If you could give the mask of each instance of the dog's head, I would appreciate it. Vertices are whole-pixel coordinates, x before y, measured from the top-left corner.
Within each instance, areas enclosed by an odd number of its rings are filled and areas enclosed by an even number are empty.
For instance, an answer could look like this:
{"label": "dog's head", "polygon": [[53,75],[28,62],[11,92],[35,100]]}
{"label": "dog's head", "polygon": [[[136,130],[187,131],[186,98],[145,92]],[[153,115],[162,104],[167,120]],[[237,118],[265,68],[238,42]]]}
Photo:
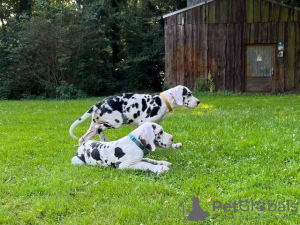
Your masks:
{"label": "dog's head", "polygon": [[179,85],[171,89],[171,94],[174,99],[176,104],[180,106],[184,106],[188,108],[193,108],[197,107],[200,103],[200,101],[192,95],[192,93],[188,88],[184,86]]}
{"label": "dog's head", "polygon": [[159,125],[155,123],[149,122],[142,124],[138,129],[139,131],[138,138],[143,145],[148,149],[151,151],[155,151],[156,147],[157,146],[165,148],[168,148],[172,146],[173,142],[173,136],[163,131],[163,128]]}

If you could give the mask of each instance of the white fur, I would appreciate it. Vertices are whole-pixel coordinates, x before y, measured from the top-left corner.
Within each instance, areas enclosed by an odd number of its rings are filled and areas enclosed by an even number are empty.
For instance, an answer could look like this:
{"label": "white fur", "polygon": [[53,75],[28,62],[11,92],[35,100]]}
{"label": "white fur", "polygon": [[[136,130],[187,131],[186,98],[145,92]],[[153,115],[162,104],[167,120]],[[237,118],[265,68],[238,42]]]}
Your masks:
{"label": "white fur", "polygon": [[[149,170],[158,174],[169,170],[170,163],[166,161],[159,161],[147,158],[143,158],[144,154],[142,150],[127,136],[116,141],[108,142],[102,142],[91,140],[86,142],[78,148],[76,155],[72,159],[72,164],[79,165],[86,164],[96,166],[114,166],[119,169],[130,169]],[[162,127],[155,123],[147,122],[130,133],[143,145],[150,148],[149,151],[155,151],[157,145],[161,147],[168,148],[172,147],[173,143],[173,136],[163,131]]]}
{"label": "white fur", "polygon": [[[102,107],[106,110],[110,110],[113,112],[107,113],[103,113],[103,109],[101,110],[96,104],[80,118],[71,125],[69,132],[72,137],[76,139],[76,137],[73,133],[74,128],[79,124],[86,120],[91,115],[93,119],[89,128],[85,135],[82,136],[79,141],[79,145],[89,140],[98,133],[101,141],[108,141],[104,133],[105,129],[118,128],[125,124],[129,124],[139,126],[147,122],[151,122],[160,123],[165,118],[169,111],[167,106],[163,100],[158,94],[154,96],[142,94],[134,94],[132,98],[126,98],[122,95],[109,97],[100,102]],[[200,102],[198,99],[191,95],[191,91],[186,87],[180,85],[163,92],[172,109],[177,107],[184,106],[188,108],[195,108]],[[123,98],[127,104],[122,106],[122,112],[116,110],[114,111],[108,103],[108,99],[116,100],[118,98]],[[153,110],[154,108],[158,109],[155,114],[150,116],[147,112],[149,109]],[[157,98],[160,99],[161,104],[159,106],[156,102]],[[189,96],[183,96],[183,92],[189,93]],[[146,109],[143,110],[143,102],[146,103]],[[178,144],[174,144],[174,147],[182,146],[179,142]],[[136,104],[139,107],[131,107]]]}

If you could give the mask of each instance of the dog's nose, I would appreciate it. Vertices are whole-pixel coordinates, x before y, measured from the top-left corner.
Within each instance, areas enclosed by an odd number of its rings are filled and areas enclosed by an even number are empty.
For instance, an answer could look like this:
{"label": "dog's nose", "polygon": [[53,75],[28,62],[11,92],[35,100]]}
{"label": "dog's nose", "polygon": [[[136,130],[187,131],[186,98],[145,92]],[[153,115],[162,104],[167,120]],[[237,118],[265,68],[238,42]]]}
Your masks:
{"label": "dog's nose", "polygon": [[171,136],[170,140],[173,142],[174,138],[175,137]]}
{"label": "dog's nose", "polygon": [[200,103],[199,99],[198,101],[197,99],[197,105],[201,104]]}

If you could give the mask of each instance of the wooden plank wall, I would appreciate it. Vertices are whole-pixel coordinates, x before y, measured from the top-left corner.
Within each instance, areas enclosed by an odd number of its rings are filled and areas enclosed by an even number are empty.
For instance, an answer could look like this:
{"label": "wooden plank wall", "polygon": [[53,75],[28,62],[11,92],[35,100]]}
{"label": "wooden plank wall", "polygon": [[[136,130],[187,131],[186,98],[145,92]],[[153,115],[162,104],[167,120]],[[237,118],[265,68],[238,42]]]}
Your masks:
{"label": "wooden plank wall", "polygon": [[[243,26],[239,23],[227,23],[229,21],[235,22],[239,20],[242,15],[243,7],[241,4],[236,4],[234,0],[230,0],[230,5],[224,4],[224,1],[216,1],[208,4],[202,7],[197,7],[187,11],[172,16],[165,20],[165,46],[166,50],[165,55],[166,82],[167,86],[174,86],[179,84],[187,86],[192,89],[195,89],[196,79],[201,78],[207,79],[208,73],[211,73],[215,78],[216,87],[220,90],[225,90],[240,91],[243,89],[242,74],[242,67],[244,63],[239,57],[243,57],[243,37],[242,32]],[[221,14],[224,7],[229,13]],[[232,16],[230,12],[235,12],[239,12],[238,15]],[[222,20],[226,23],[214,23]],[[212,24],[207,24],[209,20]]]}
{"label": "wooden plank wall", "polygon": [[225,90],[241,92],[245,90],[245,49],[246,45],[257,44],[277,44],[281,41],[284,45],[285,49],[283,58],[278,58],[276,52],[276,65],[272,87],[272,92],[283,92],[300,86],[300,11],[280,5],[268,0],[218,0],[175,14],[165,19],[166,82],[167,86],[185,85],[194,90],[196,81],[200,77],[207,79],[208,72],[213,75],[217,90]]}
{"label": "wooden plank wall", "polygon": [[246,14],[245,18],[247,23],[251,23],[276,22],[300,22],[300,20],[299,15],[300,11],[290,7],[286,7],[277,3],[271,1],[265,0],[245,0],[246,2]]}
{"label": "wooden plank wall", "polygon": [[298,89],[300,89],[300,23],[295,23],[296,28],[295,31],[296,35],[297,33],[296,38],[296,58],[295,75],[295,87]]}

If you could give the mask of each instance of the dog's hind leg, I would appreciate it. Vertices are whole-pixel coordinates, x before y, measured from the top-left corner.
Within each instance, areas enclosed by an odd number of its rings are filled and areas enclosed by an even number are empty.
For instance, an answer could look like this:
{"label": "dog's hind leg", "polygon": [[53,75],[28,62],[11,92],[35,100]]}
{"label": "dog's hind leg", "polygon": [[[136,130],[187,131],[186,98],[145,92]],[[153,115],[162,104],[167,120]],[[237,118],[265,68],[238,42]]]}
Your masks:
{"label": "dog's hind leg", "polygon": [[97,128],[97,133],[99,134],[100,140],[101,141],[105,142],[109,142],[109,139],[105,136],[104,129],[103,131],[100,127],[98,130]]}
{"label": "dog's hind leg", "polygon": [[81,160],[78,156],[74,156],[71,161],[72,164],[77,165],[84,165],[85,164],[84,161]]}
{"label": "dog's hind leg", "polygon": [[79,146],[85,142],[93,138],[96,134],[98,130],[102,130],[103,131],[107,128],[102,124],[97,124],[93,122],[92,122],[89,129],[88,130],[79,140]]}
{"label": "dog's hind leg", "polygon": [[107,129],[114,129],[118,128],[122,126],[122,123],[118,120],[117,120],[118,122],[110,120],[108,120],[105,122],[103,124],[103,126],[102,126],[97,129],[97,134],[98,132],[101,141],[107,142],[109,141],[107,137],[105,135],[104,131]]}

